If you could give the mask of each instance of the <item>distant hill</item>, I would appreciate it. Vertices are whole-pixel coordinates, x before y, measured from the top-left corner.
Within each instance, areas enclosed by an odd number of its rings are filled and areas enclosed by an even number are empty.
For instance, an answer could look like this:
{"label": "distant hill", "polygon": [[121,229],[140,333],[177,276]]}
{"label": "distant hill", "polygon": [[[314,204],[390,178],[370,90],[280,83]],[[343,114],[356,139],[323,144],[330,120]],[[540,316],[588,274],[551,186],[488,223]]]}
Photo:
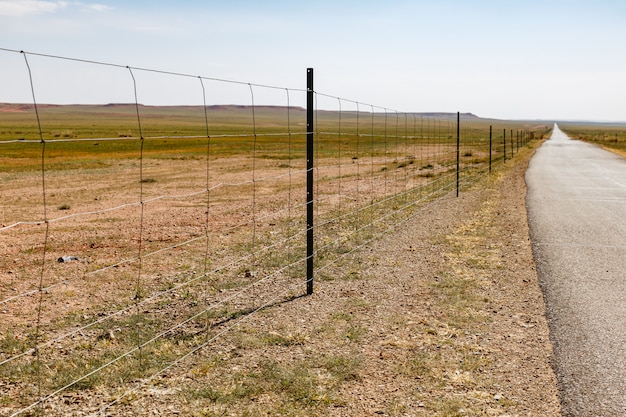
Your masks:
{"label": "distant hill", "polygon": [[[114,109],[126,110],[135,108],[135,103],[109,103],[107,104],[69,104],[65,105],[49,104],[38,104],[38,109],[78,109],[96,111],[99,109],[105,109],[109,110]],[[34,110],[33,104],[15,103],[0,103],[0,112],[26,112]],[[194,110],[200,109],[204,106],[198,105],[191,105],[159,106],[138,104],[140,108],[165,111],[170,110],[178,111],[187,109]],[[222,105],[211,105],[207,106],[207,110],[220,111],[226,111],[249,110],[252,106],[246,105],[220,104]],[[447,118],[456,117],[456,113],[442,112],[409,112],[403,113],[398,113],[425,117],[438,118]],[[255,109],[285,111],[287,106],[263,105],[255,105]],[[470,118],[481,119],[476,114],[469,113],[461,113],[462,118]],[[305,108],[298,106],[292,106],[291,111],[305,111]],[[330,110],[320,109],[317,111],[330,112],[336,112],[336,110]],[[356,111],[344,111],[344,113],[356,113]],[[390,114],[395,113],[390,110]]]}

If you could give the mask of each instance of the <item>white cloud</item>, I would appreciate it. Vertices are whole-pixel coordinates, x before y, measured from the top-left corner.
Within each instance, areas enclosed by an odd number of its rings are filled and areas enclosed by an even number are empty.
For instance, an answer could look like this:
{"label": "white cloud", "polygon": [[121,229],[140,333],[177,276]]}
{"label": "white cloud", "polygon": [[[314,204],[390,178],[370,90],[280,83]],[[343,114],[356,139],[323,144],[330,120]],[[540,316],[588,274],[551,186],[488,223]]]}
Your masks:
{"label": "white cloud", "polygon": [[89,10],[99,12],[107,11],[113,9],[110,7],[105,5],[99,4],[83,4],[83,8],[84,7]]}
{"label": "white cloud", "polygon": [[25,0],[0,0],[0,16],[23,16],[35,14],[52,13],[62,8],[66,7],[69,3],[62,1]]}
{"label": "white cloud", "polygon": [[80,2],[57,1],[39,0],[0,0],[0,16],[10,16],[15,17],[31,15],[54,13],[62,9],[74,6],[87,10],[100,12],[112,9],[108,6],[100,4],[91,4]]}

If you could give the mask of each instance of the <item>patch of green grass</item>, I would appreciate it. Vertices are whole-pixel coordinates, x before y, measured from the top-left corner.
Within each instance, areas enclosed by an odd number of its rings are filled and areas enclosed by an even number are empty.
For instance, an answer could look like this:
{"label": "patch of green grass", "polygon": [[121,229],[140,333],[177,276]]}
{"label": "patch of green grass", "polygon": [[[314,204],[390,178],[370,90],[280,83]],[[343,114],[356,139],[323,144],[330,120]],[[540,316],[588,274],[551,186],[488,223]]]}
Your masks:
{"label": "patch of green grass", "polygon": [[285,335],[275,332],[269,332],[262,337],[263,342],[268,345],[283,346],[288,346],[303,345],[306,340],[306,335],[297,333],[295,334],[290,333]]}
{"label": "patch of green grass", "polygon": [[13,332],[9,330],[0,339],[0,349],[3,353],[12,355],[23,352],[29,348],[29,343],[28,339],[23,337],[19,337],[13,334]]}
{"label": "patch of green grass", "polygon": [[363,337],[367,334],[368,330],[364,327],[356,325],[351,325],[346,328],[345,333],[345,338],[349,341],[355,343],[361,341]]}
{"label": "patch of green grass", "polygon": [[332,314],[332,316],[331,316],[333,320],[338,320],[345,321],[347,322],[352,320],[353,318],[353,316],[345,312],[340,311]]}
{"label": "patch of green grass", "polygon": [[487,367],[490,363],[489,359],[482,355],[469,352],[465,355],[461,361],[460,365],[461,369],[465,371],[476,372],[481,370]]}
{"label": "patch of green grass", "polygon": [[398,373],[413,378],[420,379],[424,379],[431,376],[432,368],[437,363],[437,359],[432,358],[429,353],[421,352],[410,352],[405,359],[398,367]]}
{"label": "patch of green grass", "polygon": [[253,370],[223,373],[217,379],[209,376],[211,382],[205,383],[200,381],[183,392],[184,397],[197,402],[196,408],[205,408],[203,404],[221,404],[241,415],[253,405],[255,399],[262,395],[271,398],[271,409],[281,415],[311,415],[321,408],[341,403],[337,396],[337,390],[343,382],[359,380],[359,370],[362,364],[360,356],[356,354],[351,356],[331,355],[321,355],[287,364],[268,359],[262,360]]}
{"label": "patch of green grass", "polygon": [[322,367],[328,371],[337,382],[342,382],[360,380],[360,377],[358,372],[362,364],[362,360],[360,356],[356,354],[350,356],[332,355],[323,355],[319,361]]}

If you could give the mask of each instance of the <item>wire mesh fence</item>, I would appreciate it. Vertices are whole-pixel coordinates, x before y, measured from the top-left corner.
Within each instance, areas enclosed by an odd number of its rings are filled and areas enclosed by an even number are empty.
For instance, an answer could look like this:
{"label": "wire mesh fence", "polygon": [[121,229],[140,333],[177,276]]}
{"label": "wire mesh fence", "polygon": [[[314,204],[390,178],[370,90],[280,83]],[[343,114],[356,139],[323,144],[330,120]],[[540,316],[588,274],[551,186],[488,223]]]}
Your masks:
{"label": "wire mesh fence", "polygon": [[[307,132],[305,101],[307,90],[253,84],[0,49],[0,55],[21,78],[13,81],[33,96],[30,103],[0,104],[1,263],[0,310],[2,315],[0,349],[0,388],[3,414],[15,416],[45,411],[46,415],[64,415],[63,394],[77,390],[91,392],[79,407],[83,415],[110,414],[120,402],[129,399],[152,379],[180,365],[200,349],[208,349],[215,339],[263,309],[304,296],[308,258],[313,260],[315,281],[351,273],[349,255],[412,218],[424,204],[471,184],[509,158],[530,140],[541,138],[546,128],[503,127],[503,122],[487,123],[471,115],[406,113],[314,91],[314,128]],[[114,87],[90,95],[88,104],[58,106],[70,92],[87,89],[105,79]],[[167,106],[151,106],[154,86],[163,94],[187,92],[188,101]],[[65,86],[52,79],[51,66],[61,66],[81,74]],[[315,164],[307,170],[307,138],[312,132]],[[313,173],[313,199],[307,203],[307,176]],[[307,225],[307,207],[314,207],[314,228]],[[216,104],[217,97],[231,96],[235,105]],[[313,247],[307,247],[307,231],[313,231]]]}

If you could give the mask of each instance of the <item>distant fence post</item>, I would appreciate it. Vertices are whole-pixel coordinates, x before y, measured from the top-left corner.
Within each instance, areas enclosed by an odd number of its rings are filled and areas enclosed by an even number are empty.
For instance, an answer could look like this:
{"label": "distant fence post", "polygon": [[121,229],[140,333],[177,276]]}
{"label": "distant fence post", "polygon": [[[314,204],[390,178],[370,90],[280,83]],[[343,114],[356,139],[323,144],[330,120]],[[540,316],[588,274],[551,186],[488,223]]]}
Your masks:
{"label": "distant fence post", "polygon": [[306,150],[307,166],[307,271],[306,275],[307,289],[307,295],[311,295],[313,291],[314,259],[314,235],[313,230],[314,215],[313,204],[314,177],[313,173],[314,163],[314,109],[313,68],[307,68],[307,131],[306,135],[307,141]]}
{"label": "distant fence post", "polygon": [[460,112],[457,112],[457,148],[456,153],[457,151],[456,157],[457,155],[456,166],[456,197],[460,196],[459,195],[459,191],[460,171]]}
{"label": "distant fence post", "polygon": [[506,163],[506,129],[504,129],[504,138],[502,139],[502,143],[504,143],[504,163]]}
{"label": "distant fence post", "polygon": [[510,138],[511,136],[511,146],[512,158],[513,158],[515,154],[514,153],[514,142],[513,133],[513,129],[511,129],[510,134],[511,132]]}
{"label": "distant fence post", "polygon": [[489,138],[489,173],[493,172],[492,171],[492,125],[490,125]]}

